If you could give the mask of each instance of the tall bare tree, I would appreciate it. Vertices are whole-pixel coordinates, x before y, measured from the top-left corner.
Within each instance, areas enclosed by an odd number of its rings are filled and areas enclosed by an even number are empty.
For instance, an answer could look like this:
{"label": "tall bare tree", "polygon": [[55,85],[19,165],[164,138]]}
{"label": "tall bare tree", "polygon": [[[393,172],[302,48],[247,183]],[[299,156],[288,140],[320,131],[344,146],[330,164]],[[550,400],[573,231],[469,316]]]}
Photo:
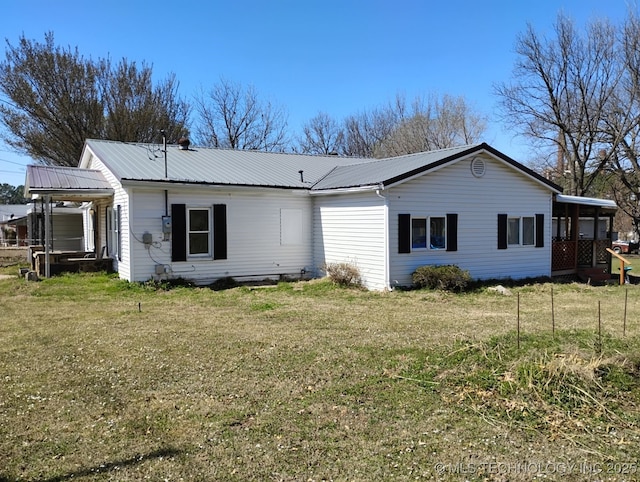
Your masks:
{"label": "tall bare tree", "polygon": [[344,154],[365,157],[389,157],[479,142],[486,129],[486,118],[470,106],[463,97],[429,95],[428,97],[418,96],[409,103],[404,95],[398,94],[393,101],[381,107],[349,117],[344,122],[345,141]]}
{"label": "tall bare tree", "polygon": [[304,153],[325,155],[342,153],[344,149],[344,132],[337,121],[324,112],[320,112],[308,122],[303,125],[303,134],[299,141],[300,150]]}
{"label": "tall bare tree", "polygon": [[0,104],[0,122],[7,128],[3,138],[10,146],[47,165],[76,166],[86,138],[105,138],[124,141],[151,141],[161,128],[177,136],[187,130],[188,105],[177,97],[177,84],[173,76],[156,87],[151,83],[151,68],[143,65],[141,69],[123,59],[117,67],[113,68],[110,60],[93,60],[84,58],[77,49],[63,48],[55,45],[53,32],[48,32],[43,43],[29,40],[22,36],[15,47],[7,41],[4,61],[0,63],[0,93],[5,97]]}
{"label": "tall bare tree", "polygon": [[585,33],[581,34],[569,18],[559,14],[554,27],[554,37],[549,39],[538,33],[529,25],[526,31],[518,37],[516,44],[517,59],[512,82],[497,85],[495,89],[501,103],[503,120],[516,128],[520,134],[529,139],[534,147],[542,148],[556,173],[556,181],[568,180],[568,191],[575,195],[588,195],[596,178],[612,162],[617,146],[611,143],[612,139],[603,135],[603,122],[612,111],[611,102],[616,99],[622,80],[619,54],[616,48],[616,30],[607,20],[597,20],[590,23]]}
{"label": "tall bare tree", "polygon": [[207,92],[202,91],[195,97],[195,109],[198,116],[197,125],[197,131],[200,143],[206,146],[236,149],[271,151],[279,151],[284,150],[288,142],[286,133],[287,121],[287,116],[284,109],[268,101],[262,101],[253,86],[243,87],[240,83],[236,83],[223,78]]}
{"label": "tall bare tree", "polygon": [[432,95],[427,98],[417,96],[409,105],[403,96],[397,96],[394,104],[389,106],[389,117],[394,119],[396,126],[390,134],[384,138],[376,148],[376,157],[387,157],[396,156],[475,143],[480,141],[486,127],[486,120],[484,116],[474,111],[463,97],[455,97],[448,95],[439,96]]}
{"label": "tall bare tree", "polygon": [[376,157],[376,149],[383,141],[391,135],[397,124],[397,122],[394,111],[386,106],[382,108],[377,108],[367,111],[363,111],[357,114],[347,117],[344,121],[345,140],[343,153],[350,156],[365,157]]}

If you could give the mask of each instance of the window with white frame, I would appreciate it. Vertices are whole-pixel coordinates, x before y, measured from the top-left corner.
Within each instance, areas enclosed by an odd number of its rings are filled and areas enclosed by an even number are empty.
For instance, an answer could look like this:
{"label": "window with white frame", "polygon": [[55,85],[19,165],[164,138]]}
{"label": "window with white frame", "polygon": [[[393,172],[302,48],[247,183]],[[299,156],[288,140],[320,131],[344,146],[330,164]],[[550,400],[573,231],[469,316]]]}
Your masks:
{"label": "window with white frame", "polygon": [[189,256],[204,257],[211,256],[211,208],[188,208],[187,223],[187,244]]}
{"label": "window with white frame", "polygon": [[523,217],[521,218],[509,218],[507,224],[507,241],[509,245],[535,245],[535,217]]}
{"label": "window with white frame", "polygon": [[411,249],[446,249],[446,217],[431,217],[427,218],[411,218]]}

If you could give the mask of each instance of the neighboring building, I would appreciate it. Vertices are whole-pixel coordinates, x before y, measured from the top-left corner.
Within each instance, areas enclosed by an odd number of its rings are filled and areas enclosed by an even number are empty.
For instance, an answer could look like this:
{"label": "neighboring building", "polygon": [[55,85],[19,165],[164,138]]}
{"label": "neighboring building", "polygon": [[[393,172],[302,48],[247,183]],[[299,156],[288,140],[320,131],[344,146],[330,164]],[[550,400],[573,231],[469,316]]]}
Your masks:
{"label": "neighboring building", "polygon": [[[84,201],[85,250],[104,251],[121,277],[132,282],[181,277],[204,285],[221,278],[254,279],[283,276],[319,276],[324,263],[348,262],[358,267],[366,287],[376,290],[412,285],[412,272],[421,265],[456,264],[477,279],[539,277],[552,275],[552,223],[554,200],[561,188],[485,143],[379,160],[233,150],[153,145],[87,140],[78,169],[29,166],[25,188],[29,196],[54,201],[59,199]],[[616,207],[604,204],[610,216]]]}
{"label": "neighboring building", "polygon": [[30,206],[25,204],[5,204],[0,206],[0,246],[27,246],[27,231],[26,224],[20,224],[18,220],[25,218]]}

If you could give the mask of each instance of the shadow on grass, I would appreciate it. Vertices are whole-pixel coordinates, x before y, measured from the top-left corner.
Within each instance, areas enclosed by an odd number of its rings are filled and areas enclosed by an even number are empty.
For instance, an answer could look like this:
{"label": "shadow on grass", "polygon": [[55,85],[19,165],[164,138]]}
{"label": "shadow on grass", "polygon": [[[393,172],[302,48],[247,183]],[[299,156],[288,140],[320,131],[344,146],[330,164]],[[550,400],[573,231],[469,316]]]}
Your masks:
{"label": "shadow on grass", "polygon": [[[90,476],[109,472],[115,469],[133,466],[144,462],[151,459],[156,459],[166,457],[172,457],[181,453],[181,451],[173,448],[164,448],[145,454],[139,454],[127,459],[103,463],[93,467],[86,468],[45,479],[38,479],[37,482],[62,482],[71,479]],[[0,474],[0,482],[17,482],[22,479],[10,479],[5,477]]]}

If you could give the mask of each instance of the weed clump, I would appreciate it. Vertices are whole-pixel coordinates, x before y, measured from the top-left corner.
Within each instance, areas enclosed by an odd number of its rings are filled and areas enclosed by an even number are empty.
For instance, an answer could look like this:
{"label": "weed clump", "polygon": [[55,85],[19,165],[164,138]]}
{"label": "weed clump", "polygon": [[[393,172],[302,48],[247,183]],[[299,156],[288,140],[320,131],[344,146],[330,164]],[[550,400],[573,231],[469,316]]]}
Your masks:
{"label": "weed clump", "polygon": [[363,284],[359,268],[352,264],[344,262],[345,263],[329,263],[324,265],[323,269],[327,274],[328,278],[335,284],[343,287],[352,286],[360,287]]}
{"label": "weed clump", "polygon": [[448,265],[432,266],[428,265],[417,268],[412,275],[412,279],[415,287],[420,288],[457,292],[465,291],[468,287],[471,281],[471,277],[468,271],[463,270],[457,266],[453,265]]}

